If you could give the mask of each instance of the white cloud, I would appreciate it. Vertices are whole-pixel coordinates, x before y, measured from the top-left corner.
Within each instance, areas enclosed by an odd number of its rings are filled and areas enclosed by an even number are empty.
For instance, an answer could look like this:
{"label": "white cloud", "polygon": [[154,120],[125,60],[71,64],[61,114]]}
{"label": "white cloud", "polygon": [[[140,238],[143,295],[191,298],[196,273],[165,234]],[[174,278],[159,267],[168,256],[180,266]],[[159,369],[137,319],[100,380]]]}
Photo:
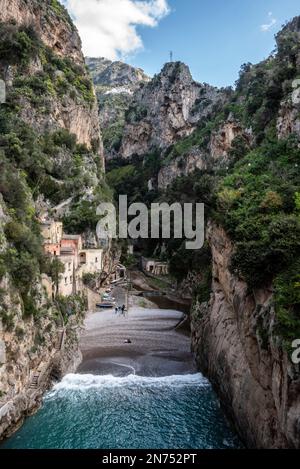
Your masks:
{"label": "white cloud", "polygon": [[277,19],[275,19],[272,12],[268,12],[269,22],[261,25],[261,31],[266,32],[272,29],[277,23]]}
{"label": "white cloud", "polygon": [[160,20],[170,12],[168,0],[69,0],[64,1],[77,26],[81,36],[85,55],[90,56],[103,56],[109,59],[114,60],[136,52],[143,47],[143,41],[137,31],[137,26],[142,26],[153,27],[157,26]]}

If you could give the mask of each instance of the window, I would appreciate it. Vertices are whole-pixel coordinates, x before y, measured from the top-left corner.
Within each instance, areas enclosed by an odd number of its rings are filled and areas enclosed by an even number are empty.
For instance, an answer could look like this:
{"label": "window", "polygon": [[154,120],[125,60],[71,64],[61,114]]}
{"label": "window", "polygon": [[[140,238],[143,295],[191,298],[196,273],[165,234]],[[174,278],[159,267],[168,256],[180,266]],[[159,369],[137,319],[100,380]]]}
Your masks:
{"label": "window", "polygon": [[96,256],[95,262],[98,263],[98,258]]}
{"label": "window", "polygon": [[65,285],[67,285],[67,280],[68,280],[66,276],[65,278]]}

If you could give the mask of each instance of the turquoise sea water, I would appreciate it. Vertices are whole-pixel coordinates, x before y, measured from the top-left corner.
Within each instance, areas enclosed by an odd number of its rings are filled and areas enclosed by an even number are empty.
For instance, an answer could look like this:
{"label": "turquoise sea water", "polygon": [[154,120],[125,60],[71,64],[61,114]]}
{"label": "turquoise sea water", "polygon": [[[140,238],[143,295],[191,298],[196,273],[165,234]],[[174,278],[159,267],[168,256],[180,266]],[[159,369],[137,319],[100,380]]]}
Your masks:
{"label": "turquoise sea water", "polygon": [[158,378],[131,376],[123,377],[83,375],[67,375],[45,398],[43,406],[37,414],[29,418],[18,432],[0,447],[5,448],[73,448],[124,449],[182,449],[231,448],[239,447],[239,442],[226,423],[210,385],[200,374]]}

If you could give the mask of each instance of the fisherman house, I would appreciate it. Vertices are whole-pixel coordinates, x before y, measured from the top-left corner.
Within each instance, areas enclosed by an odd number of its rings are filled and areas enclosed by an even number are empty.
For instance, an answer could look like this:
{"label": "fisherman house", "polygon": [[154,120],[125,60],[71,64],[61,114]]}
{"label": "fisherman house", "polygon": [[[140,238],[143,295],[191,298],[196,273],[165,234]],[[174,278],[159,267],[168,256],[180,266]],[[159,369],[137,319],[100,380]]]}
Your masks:
{"label": "fisherman house", "polygon": [[[63,232],[63,223],[52,220],[44,220],[41,225],[41,229],[44,242],[44,249],[45,253],[53,258],[57,258],[64,266],[64,273],[60,275],[58,293],[63,296],[69,296],[83,291],[83,278],[85,274],[94,274],[101,273],[103,269],[103,249],[84,249],[81,235],[68,235]],[[47,291],[49,297],[53,297],[55,290],[52,279],[43,274],[43,284]]]}

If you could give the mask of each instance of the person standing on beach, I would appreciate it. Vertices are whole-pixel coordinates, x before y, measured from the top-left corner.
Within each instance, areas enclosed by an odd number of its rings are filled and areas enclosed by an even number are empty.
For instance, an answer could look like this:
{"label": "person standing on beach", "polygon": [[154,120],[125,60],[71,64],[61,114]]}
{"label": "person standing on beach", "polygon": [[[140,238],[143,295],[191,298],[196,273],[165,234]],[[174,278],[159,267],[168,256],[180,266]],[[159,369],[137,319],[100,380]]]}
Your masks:
{"label": "person standing on beach", "polygon": [[122,307],[122,315],[125,317],[126,308],[124,304]]}

